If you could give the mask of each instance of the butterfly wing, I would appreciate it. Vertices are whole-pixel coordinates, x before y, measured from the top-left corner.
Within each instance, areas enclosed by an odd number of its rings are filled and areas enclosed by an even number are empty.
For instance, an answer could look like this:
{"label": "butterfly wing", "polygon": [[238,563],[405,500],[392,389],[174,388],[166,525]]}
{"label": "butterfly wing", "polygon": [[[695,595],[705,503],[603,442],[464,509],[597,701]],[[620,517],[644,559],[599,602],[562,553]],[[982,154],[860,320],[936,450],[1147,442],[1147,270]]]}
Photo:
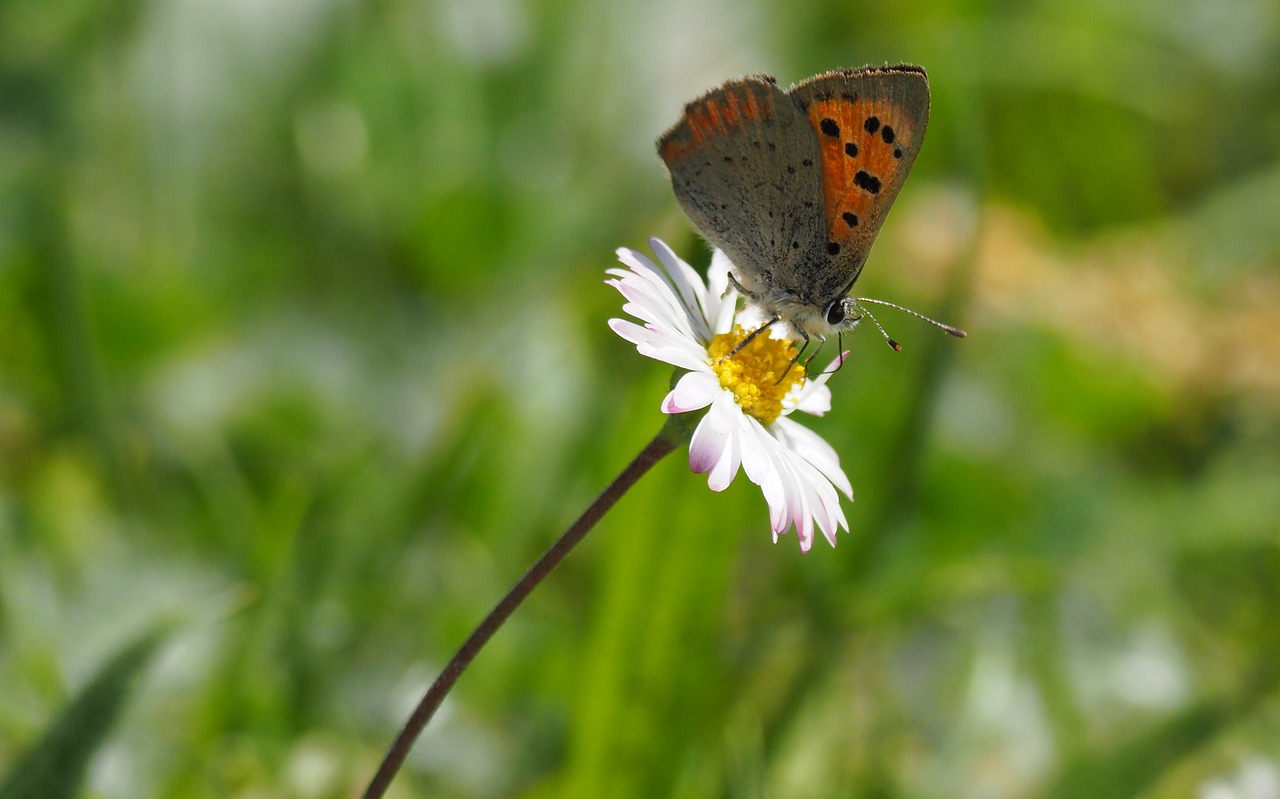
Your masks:
{"label": "butterfly wing", "polygon": [[904,65],[835,71],[820,75],[798,84],[787,94],[814,132],[822,170],[822,239],[830,258],[829,267],[816,276],[815,296],[829,300],[844,295],[860,274],[876,236],[919,151],[926,130],[929,108],[929,91],[926,73],[921,67]]}
{"label": "butterfly wing", "polygon": [[676,198],[692,222],[712,244],[725,252],[736,266],[739,279],[749,291],[763,294],[796,269],[795,265],[810,256],[823,235],[822,177],[818,143],[801,108],[767,76],[753,76],[731,81],[688,104],[680,121],[659,139],[658,152],[669,170]]}

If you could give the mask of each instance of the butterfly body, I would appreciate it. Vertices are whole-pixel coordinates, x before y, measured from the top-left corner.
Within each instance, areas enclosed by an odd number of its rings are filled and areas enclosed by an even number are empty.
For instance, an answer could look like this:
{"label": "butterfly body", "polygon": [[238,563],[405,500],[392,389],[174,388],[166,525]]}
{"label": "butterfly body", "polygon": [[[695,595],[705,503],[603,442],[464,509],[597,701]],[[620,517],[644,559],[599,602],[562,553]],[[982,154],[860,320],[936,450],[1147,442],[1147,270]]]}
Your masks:
{"label": "butterfly body", "polygon": [[681,119],[658,141],[658,151],[669,171],[677,199],[695,226],[735,264],[735,284],[766,316],[788,325],[793,336],[822,338],[855,327],[860,316],[848,294],[867,260],[872,244],[920,149],[928,119],[929,95],[927,78],[923,68],[904,65],[833,71],[813,77],[783,92],[769,76],[750,76],[728,82],[687,105]]}

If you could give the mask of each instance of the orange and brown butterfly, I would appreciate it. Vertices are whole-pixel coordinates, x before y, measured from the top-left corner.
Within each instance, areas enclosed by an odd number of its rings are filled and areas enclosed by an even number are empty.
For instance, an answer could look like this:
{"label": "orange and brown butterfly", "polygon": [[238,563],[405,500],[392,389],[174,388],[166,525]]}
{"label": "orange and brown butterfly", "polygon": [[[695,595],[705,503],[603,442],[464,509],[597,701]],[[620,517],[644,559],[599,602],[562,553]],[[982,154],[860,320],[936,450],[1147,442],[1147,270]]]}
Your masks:
{"label": "orange and brown butterfly", "polygon": [[[734,262],[734,284],[772,321],[787,324],[790,334],[807,340],[853,329],[865,311],[847,294],[860,274],[881,225],[917,157],[928,122],[930,87],[923,67],[900,65],[827,72],[802,82],[784,92],[770,76],[750,76],[728,82],[687,105],[681,119],[658,141],[658,151],[668,169],[677,199],[698,230]],[[954,328],[938,325],[954,335],[964,335]]]}

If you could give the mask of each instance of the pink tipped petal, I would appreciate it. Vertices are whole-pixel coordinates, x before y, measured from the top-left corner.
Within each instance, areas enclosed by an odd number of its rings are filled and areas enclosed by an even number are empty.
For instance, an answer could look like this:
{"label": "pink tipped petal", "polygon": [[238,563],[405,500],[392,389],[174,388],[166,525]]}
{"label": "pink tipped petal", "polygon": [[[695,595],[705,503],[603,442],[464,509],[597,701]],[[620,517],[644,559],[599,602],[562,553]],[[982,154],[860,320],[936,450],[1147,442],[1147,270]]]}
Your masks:
{"label": "pink tipped petal", "polygon": [[691,471],[697,474],[703,474],[709,472],[719,460],[728,437],[718,437],[707,425],[700,425],[696,428],[690,443],[690,454],[689,461]]}
{"label": "pink tipped petal", "polygon": [[822,531],[829,544],[834,548],[837,544],[837,537],[840,529],[848,529],[843,513],[840,509],[838,503],[830,508],[830,527],[823,526]]}
{"label": "pink tipped petal", "polygon": [[769,508],[770,522],[774,544],[791,526],[790,512],[787,500],[787,492],[785,480],[779,472],[775,471],[772,476],[770,489],[761,484],[762,490]]}
{"label": "pink tipped petal", "polygon": [[813,383],[819,386],[824,385],[838,369],[840,369],[849,356],[849,351],[844,351],[837,356],[819,375],[815,376]]}
{"label": "pink tipped petal", "polygon": [[730,485],[737,475],[741,461],[741,437],[730,436],[720,459],[708,474],[708,486],[714,491],[720,492],[724,490]]}
{"label": "pink tipped petal", "polygon": [[[701,474],[710,471],[720,459],[734,427],[732,415],[739,412],[730,395],[722,392],[711,405],[706,415],[700,422],[695,430],[690,442],[690,466],[692,471]],[[724,407],[727,400],[729,407]]]}
{"label": "pink tipped petal", "polygon": [[644,255],[636,251],[623,248],[618,251],[619,261],[631,268],[625,270],[613,269],[606,272],[618,277],[620,283],[627,287],[610,282],[627,296],[630,291],[629,298],[644,298],[649,301],[656,302],[668,307],[677,309],[681,307],[678,297],[674,294],[669,280],[662,270]]}
{"label": "pink tipped petal", "polygon": [[810,465],[797,456],[796,463],[800,481],[806,491],[806,502],[808,511],[830,544],[835,547],[837,531],[843,527],[847,528],[835,489]]}

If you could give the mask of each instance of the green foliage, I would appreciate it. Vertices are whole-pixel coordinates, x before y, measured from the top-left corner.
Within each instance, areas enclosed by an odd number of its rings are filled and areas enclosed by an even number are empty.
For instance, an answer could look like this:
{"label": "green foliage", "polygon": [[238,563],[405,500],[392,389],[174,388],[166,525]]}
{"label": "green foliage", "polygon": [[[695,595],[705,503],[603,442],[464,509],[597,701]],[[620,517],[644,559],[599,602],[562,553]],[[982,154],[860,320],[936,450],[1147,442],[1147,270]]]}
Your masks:
{"label": "green foliage", "polygon": [[8,772],[0,782],[0,799],[25,799],[29,797],[48,799],[67,799],[80,795],[84,776],[92,758],[107,739],[140,673],[149,661],[162,636],[159,632],[148,634],[126,647],[108,662],[50,725],[41,739],[9,767]]}

